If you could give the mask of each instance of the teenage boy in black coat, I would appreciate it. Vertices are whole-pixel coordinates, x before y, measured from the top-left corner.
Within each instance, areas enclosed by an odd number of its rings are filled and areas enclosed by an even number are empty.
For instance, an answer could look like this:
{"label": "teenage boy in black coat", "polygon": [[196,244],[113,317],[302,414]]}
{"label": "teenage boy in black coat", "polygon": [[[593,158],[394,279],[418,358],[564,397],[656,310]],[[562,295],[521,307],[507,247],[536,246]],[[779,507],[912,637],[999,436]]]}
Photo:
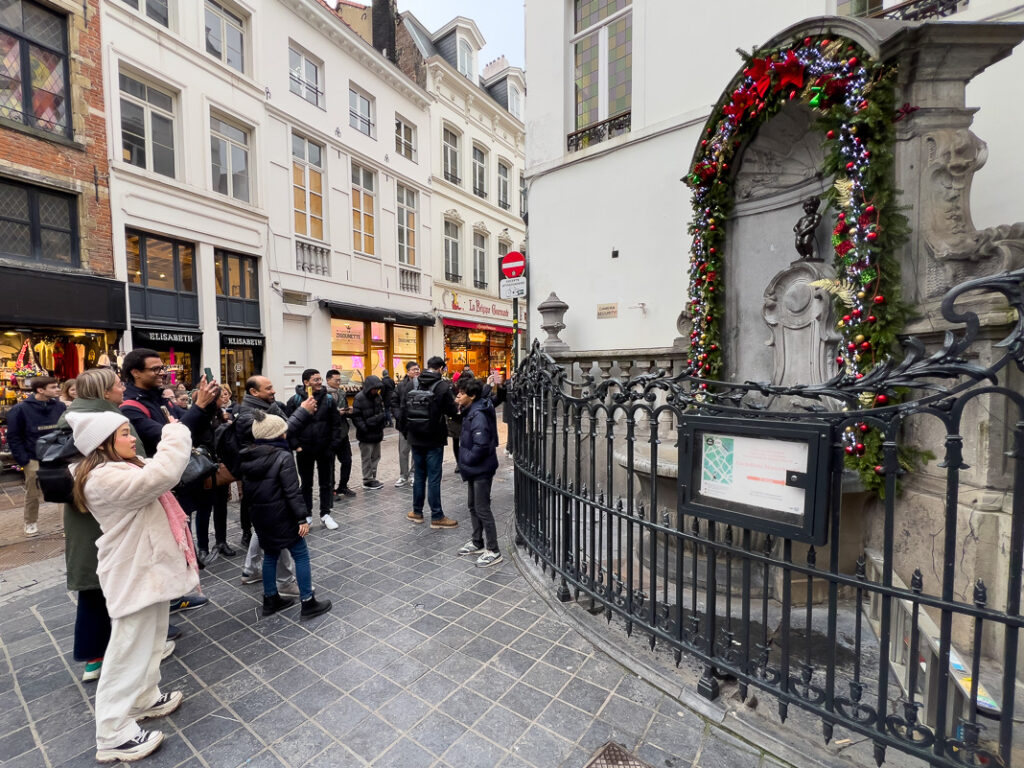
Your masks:
{"label": "teenage boy in black coat", "polygon": [[380,377],[371,375],[366,378],[362,389],[353,400],[352,420],[356,427],[356,436],[360,446],[363,487],[370,490],[380,489],[384,485],[375,477],[381,454],[381,444],[383,440],[386,421],[386,412],[381,392],[382,386]]}
{"label": "teenage boy in black coat", "polygon": [[302,493],[307,512],[307,522],[311,522],[313,508],[312,491],[314,468],[318,478],[320,517],[322,525],[329,530],[337,529],[338,525],[331,515],[333,504],[333,466],[336,452],[341,439],[341,425],[338,403],[325,389],[319,370],[306,368],[302,375],[302,386],[296,388],[296,394],[289,400],[287,408],[289,414],[293,414],[308,397],[311,392],[316,404],[315,412],[299,429],[288,433],[289,442],[295,446],[296,460],[302,487]]}

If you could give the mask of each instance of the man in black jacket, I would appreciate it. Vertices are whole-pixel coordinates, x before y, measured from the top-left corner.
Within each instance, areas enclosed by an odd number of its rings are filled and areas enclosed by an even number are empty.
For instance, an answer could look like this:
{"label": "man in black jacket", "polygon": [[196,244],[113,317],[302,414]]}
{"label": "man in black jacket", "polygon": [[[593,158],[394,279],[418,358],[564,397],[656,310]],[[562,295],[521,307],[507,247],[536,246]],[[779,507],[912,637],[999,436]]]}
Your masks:
{"label": "man in black jacket", "polygon": [[392,402],[392,412],[395,425],[399,433],[399,441],[398,445],[400,474],[394,485],[399,488],[410,482],[410,448],[406,433],[407,428],[403,420],[404,397],[415,385],[421,371],[419,364],[415,361],[407,361],[406,366],[406,375],[398,384]]}
{"label": "man in black jacket", "polygon": [[353,497],[357,495],[348,485],[351,476],[352,460],[352,454],[349,436],[349,420],[352,410],[347,404],[347,396],[341,389],[341,372],[333,369],[328,371],[325,377],[325,383],[328,393],[337,399],[341,421],[341,440],[338,447],[337,458],[340,466],[337,486],[334,492],[335,496],[342,496]]}
{"label": "man in black jacket", "polygon": [[447,427],[445,417],[455,415],[456,409],[451,383],[441,377],[446,365],[443,358],[435,355],[427,361],[427,370],[418,377],[414,387],[431,391],[432,397],[429,422],[423,425],[407,423],[407,438],[410,445],[414,465],[413,510],[406,516],[414,523],[424,523],[423,510],[425,495],[431,510],[431,528],[449,528],[457,526],[457,522],[445,516],[442,508],[440,487],[444,448],[447,443]]}
{"label": "man in black jacket", "polygon": [[356,436],[359,443],[361,457],[362,483],[364,489],[375,490],[382,488],[383,484],[376,478],[377,468],[379,463],[386,419],[385,409],[381,393],[381,379],[373,374],[366,378],[361,391],[354,398],[352,409],[352,420],[356,427]]}
{"label": "man in black jacket", "polygon": [[44,433],[54,430],[66,407],[59,400],[60,389],[56,378],[41,376],[31,380],[32,395],[15,406],[8,415],[8,442],[15,461],[23,468],[25,481],[24,530],[26,536],[38,536],[38,515],[41,493],[36,478],[39,465],[36,455],[36,442]]}
{"label": "man in black jacket", "polygon": [[338,525],[331,515],[333,504],[333,467],[335,455],[341,439],[341,425],[337,401],[325,390],[320,372],[315,369],[305,369],[302,374],[302,385],[296,388],[296,394],[288,401],[287,410],[292,417],[306,399],[311,396],[315,403],[315,412],[298,430],[288,432],[289,442],[295,445],[296,459],[308,516],[307,522],[311,522],[313,509],[312,490],[314,468],[318,479],[320,515],[322,525],[329,530],[337,529]]}

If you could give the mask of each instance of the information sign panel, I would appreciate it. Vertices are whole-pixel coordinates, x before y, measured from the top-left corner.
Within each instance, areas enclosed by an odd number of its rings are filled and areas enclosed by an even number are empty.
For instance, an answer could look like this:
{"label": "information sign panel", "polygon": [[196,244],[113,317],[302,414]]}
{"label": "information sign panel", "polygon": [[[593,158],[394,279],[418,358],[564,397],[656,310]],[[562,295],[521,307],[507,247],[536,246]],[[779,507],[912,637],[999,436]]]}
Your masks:
{"label": "information sign panel", "polygon": [[681,433],[679,478],[684,512],[800,541],[823,544],[827,537],[828,483],[831,439],[829,429],[818,425],[693,415],[680,420]]}
{"label": "information sign panel", "polygon": [[524,276],[523,277],[509,278],[501,279],[499,283],[499,298],[506,299],[521,298],[526,296],[527,292],[527,280]]}

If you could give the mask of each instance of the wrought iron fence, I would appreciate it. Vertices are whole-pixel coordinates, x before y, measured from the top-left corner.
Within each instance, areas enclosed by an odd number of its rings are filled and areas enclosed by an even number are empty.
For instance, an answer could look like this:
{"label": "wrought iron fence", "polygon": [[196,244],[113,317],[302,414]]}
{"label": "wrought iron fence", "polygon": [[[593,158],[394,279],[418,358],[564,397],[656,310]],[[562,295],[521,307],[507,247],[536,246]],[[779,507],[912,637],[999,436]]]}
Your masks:
{"label": "wrought iron fence", "polygon": [[[937,766],[1024,764],[1015,695],[1023,622],[1020,611],[1024,546],[1024,378],[1024,270],[964,283],[946,296],[940,311],[955,330],[932,352],[916,339],[906,339],[904,360],[881,365],[859,380],[842,372],[824,384],[793,387],[712,382],[658,372],[624,380],[571,377],[536,345],[518,369],[511,395],[517,538],[557,582],[560,600],[583,599],[658,643],[699,660],[703,673],[697,688],[705,697],[717,697],[721,679],[734,681],[744,699],[752,687],[773,694],[783,720],[794,706],[820,717],[826,742],[837,728],[872,738],[879,766],[891,747]],[[783,434],[808,433],[809,455],[819,435],[822,461],[811,478],[785,477],[807,502],[818,479],[822,526],[801,528],[765,501],[716,497],[712,448],[695,442],[731,434],[756,440],[766,426]],[[973,442],[1001,428],[1006,471],[993,481],[990,473],[980,485],[1000,494],[1002,508],[992,516],[999,531],[982,550],[973,499],[961,499],[960,482],[978,483],[965,461],[982,450]],[[880,436],[885,498],[862,491],[843,469],[847,446],[865,427]],[[1012,332],[998,344],[978,340],[982,324],[964,305],[1002,300],[1008,301]],[[934,526],[933,561],[906,563],[908,526]],[[938,459],[907,473],[903,452],[913,442],[931,442]],[[859,408],[865,393],[905,399],[885,407]],[[986,431],[977,427],[987,411]],[[981,346],[994,353],[976,357]],[[968,568],[968,546],[976,558]]]}

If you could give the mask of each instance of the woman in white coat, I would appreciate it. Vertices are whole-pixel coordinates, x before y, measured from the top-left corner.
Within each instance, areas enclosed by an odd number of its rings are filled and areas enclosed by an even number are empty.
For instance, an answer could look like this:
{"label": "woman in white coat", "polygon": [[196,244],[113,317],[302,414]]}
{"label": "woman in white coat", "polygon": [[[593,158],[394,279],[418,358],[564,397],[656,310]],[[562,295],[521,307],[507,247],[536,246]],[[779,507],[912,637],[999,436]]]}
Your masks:
{"label": "woman in white coat", "polygon": [[68,413],[76,447],[86,457],[74,468],[74,497],[77,508],[96,517],[103,533],[97,541],[98,561],[97,573],[111,619],[112,629],[96,696],[96,760],[101,763],[138,760],[152,753],[164,739],[161,731],[144,731],[136,722],[169,714],[181,704],[182,694],[178,691],[163,693],[159,690],[159,666],[167,633],[170,600],[199,586],[198,568],[186,516],[170,492],[177,483],[190,457],[191,437],[188,428],[175,422],[164,426],[156,455],[152,459],[138,460],[127,419],[118,412]]}

